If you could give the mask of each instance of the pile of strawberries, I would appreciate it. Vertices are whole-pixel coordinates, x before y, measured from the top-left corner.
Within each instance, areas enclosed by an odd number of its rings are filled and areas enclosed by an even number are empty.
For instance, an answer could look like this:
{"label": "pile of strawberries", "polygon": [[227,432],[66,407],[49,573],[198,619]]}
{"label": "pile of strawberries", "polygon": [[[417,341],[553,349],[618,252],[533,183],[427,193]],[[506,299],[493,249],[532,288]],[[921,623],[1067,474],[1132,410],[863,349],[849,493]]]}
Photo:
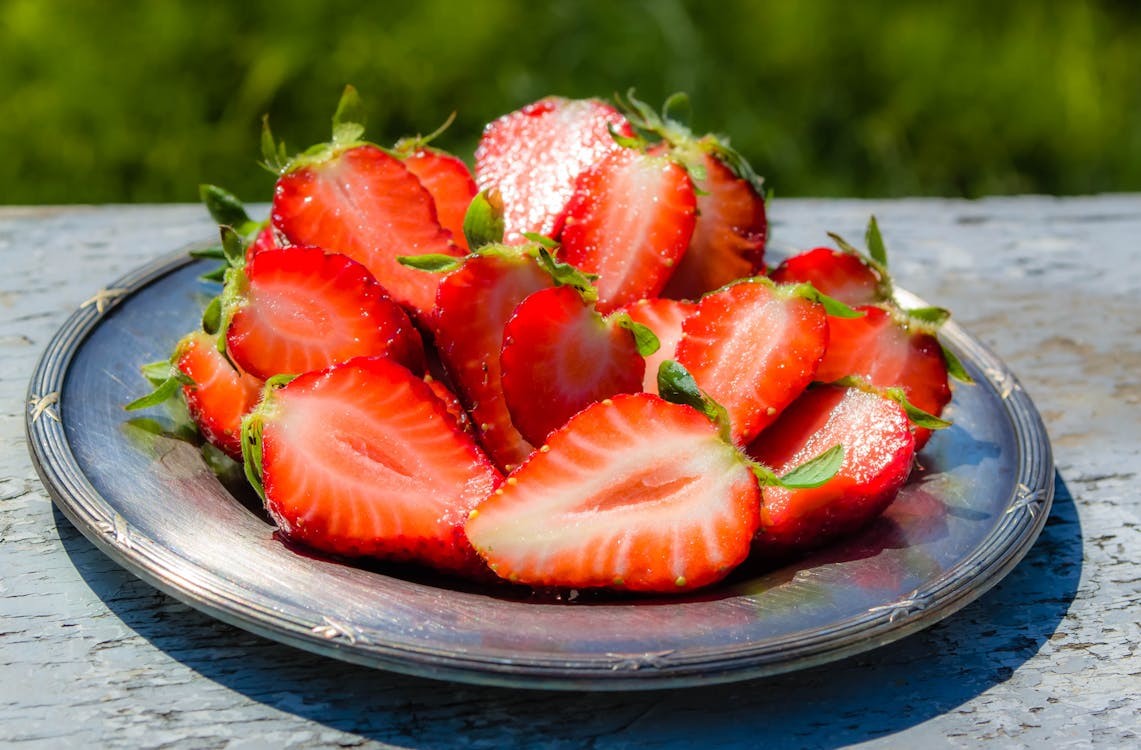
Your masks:
{"label": "pile of strawberries", "polygon": [[420,138],[385,148],[363,141],[355,92],[348,88],[334,117],[332,139],[292,157],[264,130],[263,158],[278,175],[269,222],[253,222],[232,194],[204,186],[204,201],[222,228],[222,292],[205,310],[202,327],[179,341],[169,362],[146,368],[156,392],[129,406],[148,407],[180,393],[205,440],[240,462],[280,530],[290,540],[334,555],[410,561],[479,580],[502,579],[533,586],[678,592],[717,582],[749,556],[801,553],[862,527],[893,501],[951,396],[947,375],[966,376],[934,335],[947,314],[937,307],[903,311],[893,300],[882,239],[873,218],[863,253],[836,236],[837,249],[817,248],[765,269],[766,203],[760,180],[742,157],[715,135],[696,136],[673,119],[674,99],[658,114],[630,95],[617,104],[548,97],[488,124],[475,156],[475,170]]}

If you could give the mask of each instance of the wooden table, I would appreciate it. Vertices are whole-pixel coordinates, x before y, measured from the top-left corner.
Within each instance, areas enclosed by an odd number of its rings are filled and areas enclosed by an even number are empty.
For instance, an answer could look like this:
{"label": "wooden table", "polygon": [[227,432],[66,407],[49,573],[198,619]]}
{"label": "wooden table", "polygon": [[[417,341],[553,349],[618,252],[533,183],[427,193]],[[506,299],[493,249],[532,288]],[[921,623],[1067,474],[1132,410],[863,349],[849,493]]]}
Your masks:
{"label": "wooden table", "polygon": [[70,313],[116,277],[161,254],[212,234],[210,220],[197,206],[0,207],[0,404],[0,745],[20,747],[423,747],[830,747],[864,743],[879,747],[974,746],[989,739],[1001,746],[1138,746],[1141,742],[1141,501],[1137,493],[1141,403],[1141,194],[1064,199],[1026,197],[977,201],[911,200],[885,201],[779,200],[774,206],[773,256],[827,242],[827,229],[858,240],[870,212],[884,228],[898,284],[956,312],[957,320],[1006,360],[1035,400],[1049,428],[1058,471],[1055,502],[1044,532],[1023,562],[998,587],[947,620],[903,641],[834,664],[766,679],[710,688],[614,694],[564,694],[456,685],[359,668],[282,646],[221,624],[149,587],[112,563],[55,511],[31,464],[24,438],[28,379],[41,350]]}

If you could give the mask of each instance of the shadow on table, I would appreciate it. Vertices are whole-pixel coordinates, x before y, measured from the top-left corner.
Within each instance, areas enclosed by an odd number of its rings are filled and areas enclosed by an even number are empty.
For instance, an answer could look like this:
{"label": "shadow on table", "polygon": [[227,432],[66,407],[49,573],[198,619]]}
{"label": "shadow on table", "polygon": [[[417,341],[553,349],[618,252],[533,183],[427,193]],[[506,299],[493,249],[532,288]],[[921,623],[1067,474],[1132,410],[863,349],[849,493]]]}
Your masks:
{"label": "shadow on table", "polygon": [[[1082,566],[1082,534],[1076,507],[1064,480],[1055,474],[1055,501],[1043,532],[1022,563],[984,597],[934,627],[868,653],[799,672],[722,686],[624,693],[559,693],[459,685],[403,676],[345,664],[277,644],[220,623],[161,594],[109,562],[56,511],[56,523],[66,549],[91,589],[133,630],[171,657],[211,680],[266,706],[342,731],[406,747],[533,746],[623,746],[688,747],[763,746],[767,748],[840,746],[896,733],[954,709],[993,686],[1005,681],[1051,637],[1075,596]],[[256,707],[248,707],[248,716],[266,718]]]}

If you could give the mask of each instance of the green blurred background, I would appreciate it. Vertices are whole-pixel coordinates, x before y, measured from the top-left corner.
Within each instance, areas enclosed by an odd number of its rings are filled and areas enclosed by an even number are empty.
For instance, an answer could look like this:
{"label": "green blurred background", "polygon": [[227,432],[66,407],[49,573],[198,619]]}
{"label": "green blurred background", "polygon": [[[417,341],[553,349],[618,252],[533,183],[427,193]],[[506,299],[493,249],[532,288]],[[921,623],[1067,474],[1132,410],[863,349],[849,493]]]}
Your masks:
{"label": "green blurred background", "polygon": [[275,132],[295,150],[326,138],[330,115],[344,83],[356,84],[366,102],[371,140],[390,145],[399,136],[432,131],[454,110],[458,120],[437,143],[469,160],[484,122],[549,93],[607,97],[635,86],[640,97],[656,104],[676,90],[691,94],[693,128],[727,133],[779,196],[973,196],[1030,192],[1064,194],[1141,190],[1141,2],[1001,2],[932,3],[723,0],[589,0],[547,3],[512,0],[408,0],[399,3],[286,0],[225,3],[0,0],[0,203],[197,201],[197,183],[217,182],[250,201],[269,199],[273,177],[256,166],[261,115],[269,113]]}

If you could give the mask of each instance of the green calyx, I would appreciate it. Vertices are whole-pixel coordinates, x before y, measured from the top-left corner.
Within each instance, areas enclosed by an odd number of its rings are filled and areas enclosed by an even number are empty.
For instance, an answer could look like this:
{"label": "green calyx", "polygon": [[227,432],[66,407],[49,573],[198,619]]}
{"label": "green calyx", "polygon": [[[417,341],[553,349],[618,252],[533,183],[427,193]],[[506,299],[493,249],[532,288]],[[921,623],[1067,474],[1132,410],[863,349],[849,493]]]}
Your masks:
{"label": "green calyx", "polygon": [[654,331],[647,326],[637,322],[625,311],[618,311],[607,317],[607,321],[615,324],[629,331],[633,337],[638,353],[643,357],[647,357],[657,352],[660,348],[660,341]]}
{"label": "green calyx", "polygon": [[502,243],[505,231],[504,206],[501,194],[495,187],[480,192],[473,198],[465,214],[463,225],[463,231],[469,248],[476,250],[486,245]]}
{"label": "green calyx", "polygon": [[400,139],[394,145],[391,151],[398,156],[405,157],[413,154],[427,147],[437,138],[450,128],[458,115],[453,111],[445,121],[434,131],[426,135],[420,135]]}
{"label": "green calyx", "polygon": [[899,404],[912,424],[918,427],[932,430],[945,429],[953,424],[916,406],[909,401],[904,390],[898,387],[881,388],[873,385],[865,379],[858,376],[849,376],[833,382],[832,385],[857,389],[864,392],[875,394]]}
{"label": "green calyx", "polygon": [[280,176],[307,166],[327,161],[342,152],[367,143],[362,139],[365,131],[363,107],[358,93],[352,85],[346,85],[332,118],[332,136],[330,142],[317,144],[294,156],[290,157],[285,142],[276,142],[269,125],[268,116],[263,117],[263,125],[261,139],[262,165],[273,174]]}
{"label": "green calyx", "polygon": [[180,393],[182,386],[193,385],[194,381],[176,367],[172,360],[161,360],[143,365],[140,369],[143,375],[154,388],[150,393],[125,405],[124,409],[128,411],[135,411],[154,407],[166,402]]}
{"label": "green calyx", "polygon": [[698,386],[695,380],[684,366],[673,360],[665,360],[660,364],[657,376],[658,391],[660,396],[667,401],[692,407],[704,415],[718,427],[720,436],[726,443],[733,444],[731,427],[727,410]]}
{"label": "green calyx", "polygon": [[241,426],[241,446],[244,472],[250,484],[264,503],[265,497],[263,479],[262,438],[265,422],[276,410],[276,392],[295,379],[297,375],[283,374],[271,377],[265,383],[260,401],[256,407],[243,418]]}
{"label": "green calyx", "polygon": [[789,489],[810,489],[823,485],[835,476],[843,463],[844,450],[842,445],[837,444],[815,457],[779,476],[771,469],[755,461],[749,460],[750,467],[761,486],[777,486]]}

